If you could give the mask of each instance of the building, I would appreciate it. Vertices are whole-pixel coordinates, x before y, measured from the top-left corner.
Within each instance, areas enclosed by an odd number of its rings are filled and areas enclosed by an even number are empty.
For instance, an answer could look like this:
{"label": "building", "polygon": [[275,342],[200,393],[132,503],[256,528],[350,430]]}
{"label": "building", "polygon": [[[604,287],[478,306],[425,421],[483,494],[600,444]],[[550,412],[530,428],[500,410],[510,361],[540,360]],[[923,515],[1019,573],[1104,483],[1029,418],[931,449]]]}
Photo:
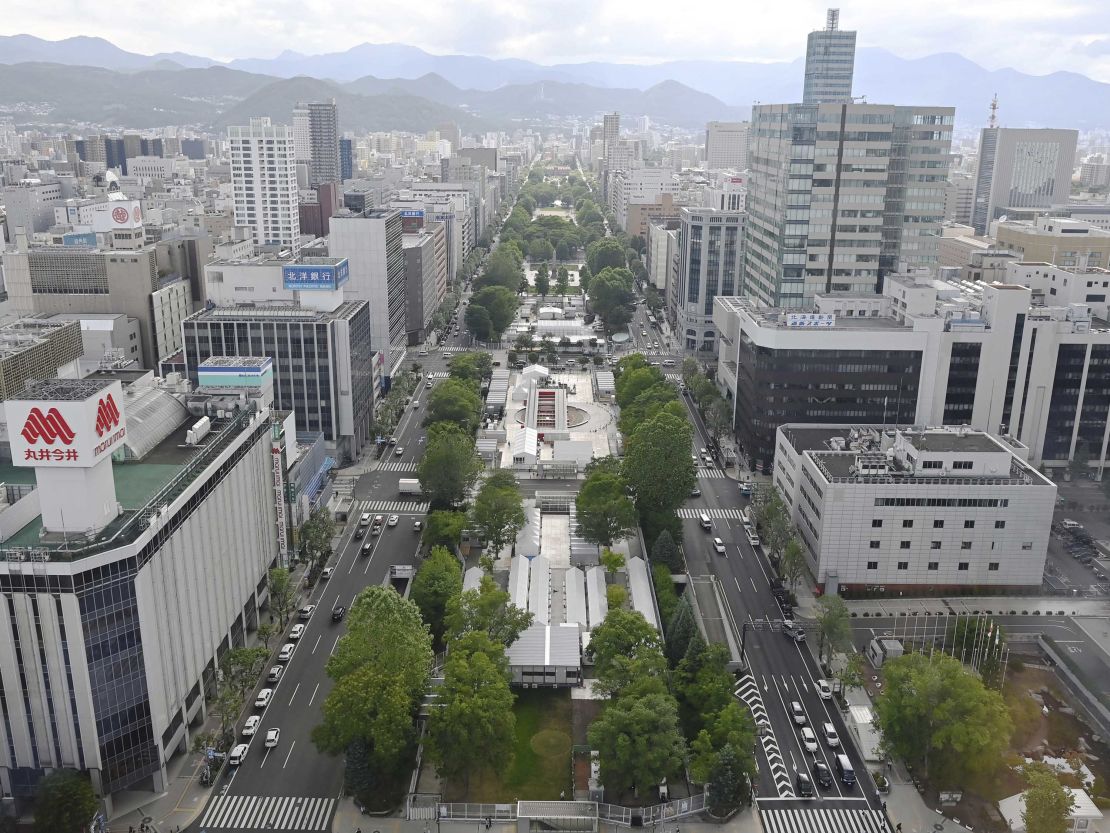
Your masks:
{"label": "building", "polygon": [[737,293],[741,284],[741,276],[746,215],[742,212],[721,211],[697,208],[682,208],[680,218],[681,225],[678,232],[677,291],[678,304],[674,311],[675,330],[686,350],[717,352],[717,334],[713,319],[714,300],[718,295],[731,296]]}
{"label": "building", "polygon": [[339,145],[340,167],[340,178],[343,182],[354,178],[354,140],[346,138],[339,138]]}
{"label": "building", "polygon": [[967,225],[971,225],[974,202],[975,180],[970,174],[952,172],[945,187],[944,196],[945,200],[944,215],[945,221]]}
{"label": "building", "polygon": [[427,328],[441,301],[437,297],[437,269],[434,237],[430,233],[422,232],[418,234],[403,234],[405,266],[406,332],[409,346],[424,342]]}
{"label": "building", "polygon": [[23,392],[29,383],[57,376],[75,378],[79,376],[79,363],[83,350],[80,323],[73,321],[59,321],[35,318],[27,318],[0,324],[0,401]]}
{"label": "building", "polygon": [[327,183],[341,182],[340,145],[337,105],[333,99],[327,102],[317,103],[298,103],[296,111],[307,111],[308,116],[309,170],[309,187],[314,188]]}
{"label": "building", "polygon": [[[7,465],[1,479],[31,486],[3,515],[22,511],[22,521],[0,546],[0,585],[10,608],[0,646],[0,680],[6,693],[0,784],[22,812],[40,779],[50,770],[63,767],[86,771],[110,818],[115,794],[125,790],[163,791],[169,787],[168,765],[174,756],[192,754],[192,728],[206,717],[206,698],[215,696],[219,658],[230,648],[243,646],[267,600],[266,575],[279,559],[269,410],[253,400],[209,410],[203,397],[193,397],[191,412],[178,397],[158,387],[126,387],[110,375],[90,379],[45,381],[5,402],[7,423],[24,429],[9,432],[13,465]],[[52,442],[62,428],[73,437],[63,454]],[[209,427],[199,439],[189,430],[199,418]],[[39,414],[56,416],[48,425]]]}
{"label": "building", "polygon": [[405,265],[401,211],[394,209],[370,209],[360,213],[341,211],[330,220],[329,252],[334,257],[348,259],[350,267],[350,281],[346,288],[346,297],[368,302],[371,316],[372,351],[381,355],[386,376],[403,358],[406,338]]}
{"label": "building", "polygon": [[876,426],[785,424],[777,430],[773,481],[787,502],[821,592],[847,594],[873,591],[950,593],[985,587],[996,593],[1041,587],[1057,491],[1056,486],[1027,461],[1028,449],[1012,439],[960,428],[891,428]]}
{"label": "building", "polygon": [[[1034,305],[1035,297],[1047,299],[1044,276],[1029,278],[1035,289],[1015,283],[976,284],[939,281],[924,273],[887,276],[883,295],[820,295],[810,310],[766,308],[744,298],[718,298],[713,313],[720,334],[717,381],[734,406],[737,437],[753,465],[768,470],[774,455],[774,430],[783,423],[888,424],[963,426],[1011,437],[1028,448],[1032,464],[1060,470],[1084,461],[1094,477],[1101,478],[1107,462],[1110,406],[1110,375],[1099,371],[1110,359],[1110,328],[1093,316],[1087,303]],[[1010,280],[1023,279],[1023,271],[1014,265]]]}
{"label": "building", "polygon": [[269,118],[251,118],[249,126],[229,126],[228,131],[230,149],[235,225],[252,227],[255,246],[295,247],[300,235],[298,204],[298,189],[293,129],[284,125],[272,125]]}
{"label": "building", "polygon": [[15,240],[17,229],[23,228],[28,236],[47,231],[54,222],[54,207],[62,203],[63,197],[62,185],[56,182],[29,181],[23,184],[6,186],[0,191],[0,203],[5,207],[5,221],[6,239],[10,242]]}
{"label": "building", "polygon": [[[645,235],[647,230],[644,220],[649,219],[651,212],[637,211],[639,226],[633,231],[629,216],[632,206],[657,206],[655,213],[662,217],[665,211],[674,212],[674,202],[679,192],[679,182],[671,170],[664,168],[634,168],[630,170],[613,170],[609,177],[609,203],[616,215],[616,223],[631,236],[638,234]],[[670,197],[670,201],[662,202],[664,197]]]}
{"label": "building", "polygon": [[[647,271],[647,281],[666,297],[668,286],[672,281],[678,249],[678,232],[682,223],[678,220],[649,224],[645,254],[645,267]],[[671,309],[678,309],[673,304]]]}
{"label": "building", "polygon": [[1027,287],[1032,291],[1032,303],[1037,306],[1071,307],[1075,303],[1089,308],[1092,318],[1110,321],[1110,306],[1107,301],[1110,296],[1110,270],[1101,268],[1081,269],[1066,269],[1041,262],[1025,262],[1015,258],[1006,265],[1003,278],[1005,282]]}
{"label": "building", "polygon": [[874,293],[881,290],[883,276],[901,267],[935,266],[942,222],[954,109],[943,107],[908,107],[875,104],[827,103],[758,105],[753,108],[752,162],[748,186],[744,292],[771,306],[808,308],[816,294],[833,292]]}
{"label": "building", "polygon": [[741,171],[748,168],[748,151],[750,122],[726,122],[712,121],[707,123],[704,156],[707,170],[731,169]]}
{"label": "building", "polygon": [[972,224],[978,234],[985,234],[993,221],[1006,215],[1010,208],[1048,208],[1068,201],[1079,131],[1060,129],[1028,129],[987,127],[981,132],[972,219]]}
{"label": "building", "polygon": [[850,102],[852,98],[856,31],[839,30],[839,9],[828,9],[826,27],[822,30],[813,31],[808,35],[804,77],[803,104]]}
{"label": "building", "polygon": [[999,245],[1018,253],[1023,260],[1047,262],[1066,269],[1110,268],[1110,230],[1098,228],[1082,220],[1057,217],[1040,217],[1032,222],[1000,221],[995,226],[995,237]]}
{"label": "building", "polygon": [[620,115],[617,111],[613,113],[603,115],[602,132],[601,139],[603,143],[603,151],[604,157],[607,161],[611,159],[612,151],[619,139],[620,133]]}
{"label": "building", "polygon": [[[139,321],[124,314],[110,313],[59,313],[39,316],[36,320],[55,323],[72,322],[79,325],[82,355],[79,360],[80,372],[77,376],[82,377],[103,366],[132,366],[143,369],[146,365],[142,352]],[[41,379],[47,375],[68,376],[59,372],[35,377]]]}
{"label": "building", "polygon": [[306,106],[302,103],[298,103],[292,112],[292,120],[295,160],[300,163],[311,164],[310,114]]}
{"label": "building", "polygon": [[299,221],[301,233],[315,237],[326,237],[330,230],[330,220],[342,207],[342,198],[338,182],[325,182],[315,187],[315,199],[300,202],[298,206]]}
{"label": "building", "polygon": [[369,439],[373,397],[370,307],[366,301],[347,301],[330,311],[286,303],[215,307],[200,311],[183,321],[184,356],[190,381],[199,382],[202,366],[213,357],[233,362],[233,357],[269,357],[273,362],[273,395],[276,409],[293,412],[298,432],[320,432],[339,458],[355,460]]}

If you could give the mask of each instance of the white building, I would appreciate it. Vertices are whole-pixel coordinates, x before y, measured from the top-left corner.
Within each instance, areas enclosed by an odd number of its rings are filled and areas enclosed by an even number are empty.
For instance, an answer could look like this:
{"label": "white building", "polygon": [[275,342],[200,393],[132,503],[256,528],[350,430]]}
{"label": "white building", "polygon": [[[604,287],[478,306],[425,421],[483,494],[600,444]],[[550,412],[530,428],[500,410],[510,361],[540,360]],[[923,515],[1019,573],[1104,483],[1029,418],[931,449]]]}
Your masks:
{"label": "white building", "polygon": [[[46,381],[5,402],[8,424],[27,427],[9,433],[13,465],[34,468],[36,488],[3,513],[22,513],[23,524],[1,544],[0,583],[9,606],[0,641],[0,675],[5,693],[5,719],[0,726],[0,781],[5,794],[27,799],[44,770],[66,767],[86,771],[111,816],[113,794],[123,790],[165,791],[170,783],[166,765],[172,756],[190,753],[192,727],[202,721],[216,682],[218,657],[230,647],[240,647],[266,601],[265,577],[279,557],[269,410],[264,406],[208,413],[202,399],[191,400],[202,410],[189,412],[179,398],[162,389],[124,390],[118,380],[103,378]],[[211,430],[192,444],[186,438],[187,428],[205,415]],[[52,445],[60,431],[73,438],[64,453]]]}
{"label": "white building", "polygon": [[1078,138],[1078,130],[986,127],[981,132],[972,217],[972,224],[980,235],[986,233],[991,222],[1007,214],[1008,209],[1046,208],[1067,202],[1069,194]]}
{"label": "white building", "polygon": [[964,591],[972,586],[1000,591],[1041,586],[1057,487],[1027,462],[1028,449],[1015,441],[961,428],[889,429],[879,426],[810,425],[786,424],[778,428],[773,481],[790,507],[819,587],[826,593],[884,588],[886,593],[902,590]]}
{"label": "white building", "polygon": [[639,167],[613,171],[609,179],[609,202],[616,215],[617,224],[624,229],[628,228],[629,206],[657,203],[663,195],[668,194],[677,201],[681,185],[671,169],[659,167],[653,168]]}
{"label": "white building", "polygon": [[251,118],[249,126],[230,126],[228,130],[234,198],[235,224],[252,227],[255,245],[295,246],[300,234],[296,162],[293,129],[285,125],[272,125],[268,117]]}
{"label": "white building", "polygon": [[653,223],[649,225],[645,264],[648,274],[648,283],[666,296],[668,285],[671,281],[678,248],[678,228],[669,228],[665,225]]}
{"label": "white building", "polygon": [[750,127],[750,122],[729,122],[709,121],[706,128],[705,153],[706,166],[708,170],[731,169],[742,171],[748,167],[748,150]]}

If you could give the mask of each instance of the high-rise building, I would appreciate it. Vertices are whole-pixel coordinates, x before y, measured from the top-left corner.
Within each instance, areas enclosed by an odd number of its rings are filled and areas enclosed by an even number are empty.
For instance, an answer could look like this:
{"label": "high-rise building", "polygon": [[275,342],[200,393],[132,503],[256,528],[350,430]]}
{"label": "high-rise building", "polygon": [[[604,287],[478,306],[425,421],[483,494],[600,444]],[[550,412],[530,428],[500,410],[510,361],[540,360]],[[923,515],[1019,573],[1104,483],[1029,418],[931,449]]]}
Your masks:
{"label": "high-rise building", "polygon": [[817,104],[825,102],[850,102],[852,95],[856,32],[839,30],[839,9],[828,9],[826,29],[811,32],[808,37],[804,81],[803,104]]}
{"label": "high-rise building", "polygon": [[384,369],[383,375],[390,376],[394,366],[404,358],[406,337],[405,260],[401,211],[394,209],[369,209],[360,213],[342,210],[330,220],[329,253],[332,257],[348,259],[350,278],[345,288],[345,297],[368,302],[370,306],[372,350],[381,355]]}
{"label": "high-rise building", "polygon": [[79,321],[53,320],[48,317],[19,319],[0,325],[0,402],[23,391],[29,383],[56,376],[77,376],[80,359],[83,353],[82,326]]}
{"label": "high-rise building", "polygon": [[292,113],[293,136],[295,157],[295,161],[307,163],[311,161],[310,114],[306,105],[298,103]]}
{"label": "high-rise building", "polygon": [[948,181],[945,188],[945,206],[944,213],[944,220],[970,226],[974,201],[975,179],[969,174],[953,172]]}
{"label": "high-rise building", "polygon": [[713,321],[714,300],[718,295],[731,296],[739,292],[743,259],[745,213],[698,208],[683,208],[680,213],[680,226],[678,238],[678,266],[677,307],[674,318],[676,332],[687,350],[716,352],[717,331]]}
{"label": "high-rise building", "polygon": [[325,183],[339,181],[341,177],[340,152],[337,106],[333,98],[330,102],[299,104],[297,110],[307,110],[309,118],[310,169],[309,182],[311,188]]}
{"label": "high-rise building", "polygon": [[620,114],[617,112],[603,115],[602,135],[602,139],[604,147],[604,155],[606,160],[610,159],[611,152],[614,144],[619,140],[620,132]]}
{"label": "high-rise building", "polygon": [[354,143],[352,139],[342,138],[339,141],[340,167],[340,177],[343,182],[353,179],[354,173]]}
{"label": "high-rise building", "polygon": [[235,224],[252,228],[255,245],[275,245],[294,248],[300,235],[295,152],[292,129],[285,125],[272,125],[268,117],[251,118],[249,126],[229,126],[228,132],[230,142]]}
{"label": "high-rise building", "polygon": [[743,172],[748,166],[749,136],[750,122],[726,122],[712,121],[707,123],[705,146],[705,156],[707,170],[732,169]]}
{"label": "high-rise building", "polygon": [[978,234],[987,234],[991,222],[1007,214],[1008,209],[1048,208],[1053,205],[1067,204],[1079,131],[1063,129],[1026,129],[987,127],[981,131],[972,220],[972,224]]}
{"label": "high-rise building", "polygon": [[772,306],[805,307],[821,292],[878,292],[884,277],[904,263],[911,267],[935,265],[943,214],[954,108],[845,103],[756,105],[753,109],[752,162],[748,185],[744,291]]}
{"label": "high-rise building", "polygon": [[403,235],[406,271],[405,297],[406,301],[406,331],[409,346],[424,342],[427,326],[438,307],[436,295],[437,269],[434,237],[430,232]]}

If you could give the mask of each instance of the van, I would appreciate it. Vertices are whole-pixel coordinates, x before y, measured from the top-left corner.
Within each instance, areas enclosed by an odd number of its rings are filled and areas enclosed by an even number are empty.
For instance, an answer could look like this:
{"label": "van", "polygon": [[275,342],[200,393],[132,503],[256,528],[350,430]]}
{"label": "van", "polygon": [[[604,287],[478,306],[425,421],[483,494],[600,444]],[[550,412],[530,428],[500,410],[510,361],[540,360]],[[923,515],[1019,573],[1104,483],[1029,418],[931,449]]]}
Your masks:
{"label": "van", "polygon": [[239,766],[244,759],[249,749],[248,744],[238,744],[230,751],[228,762],[230,766]]}
{"label": "van", "polygon": [[1061,526],[1066,530],[1073,530],[1082,528],[1081,524],[1071,519],[1062,519]]}
{"label": "van", "polygon": [[712,524],[710,519],[707,514],[701,513],[699,517],[699,522],[701,526],[704,530],[712,530]]}
{"label": "van", "polygon": [[841,753],[836,756],[835,761],[836,769],[840,777],[843,784],[848,788],[852,788],[856,782],[856,777],[851,763],[846,754]]}

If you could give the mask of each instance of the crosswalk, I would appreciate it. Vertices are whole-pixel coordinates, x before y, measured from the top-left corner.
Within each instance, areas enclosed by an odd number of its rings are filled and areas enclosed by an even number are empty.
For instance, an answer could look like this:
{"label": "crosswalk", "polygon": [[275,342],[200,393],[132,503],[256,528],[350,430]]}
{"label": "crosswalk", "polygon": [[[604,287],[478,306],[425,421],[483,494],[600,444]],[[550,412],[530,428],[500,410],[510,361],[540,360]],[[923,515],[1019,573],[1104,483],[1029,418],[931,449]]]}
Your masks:
{"label": "crosswalk", "polygon": [[763,829],[768,833],[813,833],[818,830],[822,833],[885,833],[888,829],[882,812],[877,810],[808,808],[794,809],[765,809],[766,804],[760,806],[760,816]]}
{"label": "crosswalk", "polygon": [[406,514],[418,513],[423,514],[428,512],[430,504],[426,502],[406,501],[362,500],[356,501],[352,509],[352,516],[365,512],[408,513]]}
{"label": "crosswalk", "polygon": [[392,461],[378,463],[377,471],[383,471],[409,473],[413,473],[417,471],[417,467],[414,463]]}
{"label": "crosswalk", "polygon": [[321,798],[274,796],[224,796],[213,798],[198,827],[203,831],[231,830],[235,831],[258,830],[285,831],[325,831],[330,829],[330,821],[337,800],[331,798]]}
{"label": "crosswalk", "polygon": [[449,378],[450,375],[448,371],[432,371],[425,374],[425,378],[430,375],[434,381],[435,380]]}
{"label": "crosswalk", "polygon": [[702,478],[722,478],[726,477],[725,473],[720,469],[709,467],[697,467],[697,477]]}
{"label": "crosswalk", "polygon": [[740,678],[734,691],[734,695],[748,706],[752,714],[771,774],[780,798],[794,798],[793,786],[790,774],[780,750],[756,681],[749,673]]}
{"label": "crosswalk", "polygon": [[681,373],[673,372],[668,372],[663,374],[667,380],[675,382],[681,382],[683,378]]}
{"label": "crosswalk", "polygon": [[742,510],[733,508],[718,509],[714,508],[699,509],[693,508],[681,508],[677,510],[678,516],[683,519],[697,519],[703,514],[707,515],[710,519],[718,519],[741,520],[741,514]]}

